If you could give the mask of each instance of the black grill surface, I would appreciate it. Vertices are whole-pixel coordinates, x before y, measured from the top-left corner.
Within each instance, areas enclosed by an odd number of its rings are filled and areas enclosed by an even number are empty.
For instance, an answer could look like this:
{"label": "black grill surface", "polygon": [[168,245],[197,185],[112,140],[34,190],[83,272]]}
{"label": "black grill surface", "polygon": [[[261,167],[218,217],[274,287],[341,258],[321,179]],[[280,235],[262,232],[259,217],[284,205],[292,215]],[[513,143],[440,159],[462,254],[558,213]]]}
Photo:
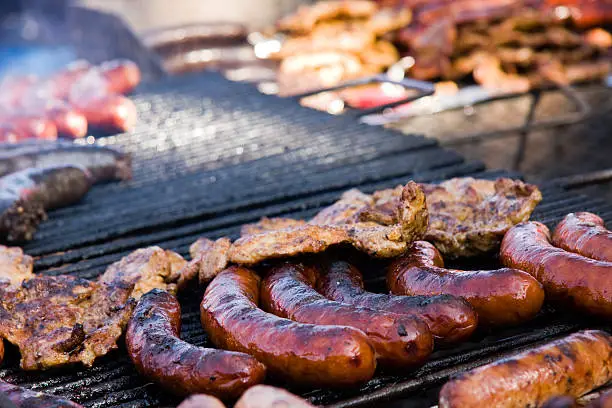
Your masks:
{"label": "black grill surface", "polygon": [[[265,216],[309,217],[320,208],[333,202],[345,189],[356,186],[365,191],[391,187],[411,179],[424,182],[434,182],[456,176],[496,177],[517,175],[504,172],[485,171],[479,162],[466,162],[458,155],[440,148],[431,140],[360,125],[350,120],[300,108],[294,103],[263,95],[246,85],[227,82],[214,73],[184,78],[174,78],[143,88],[136,98],[141,114],[140,126],[135,132],[104,139],[103,143],[119,145],[135,154],[136,179],[131,183],[96,187],[80,205],[53,212],[25,251],[36,256],[36,271],[49,274],[71,274],[89,278],[99,275],[111,263],[139,247],[157,245],[186,254],[190,243],[199,237],[236,236],[242,224]],[[346,407],[376,402],[401,395],[409,396],[438,385],[454,373],[488,361],[499,354],[570,332],[587,325],[595,327],[599,324],[546,310],[533,322],[520,328],[478,333],[472,341],[455,347],[436,351],[429,362],[416,372],[394,375],[381,372],[364,387],[343,392],[323,390],[294,390],[318,404]],[[9,348],[0,376],[10,382],[65,396],[90,407],[147,407],[176,405],[178,401],[137,375],[122,347],[87,370],[79,367],[40,373],[24,373],[18,369],[18,354]],[[552,185],[542,187],[545,199],[533,216],[551,226],[569,211],[590,210],[599,213],[608,221],[612,221],[612,206],[603,201],[570,194]],[[195,289],[181,295],[183,318],[183,338],[197,345],[211,346],[199,323],[198,304],[203,290]],[[381,289],[381,277],[373,273],[366,281],[372,290]]]}

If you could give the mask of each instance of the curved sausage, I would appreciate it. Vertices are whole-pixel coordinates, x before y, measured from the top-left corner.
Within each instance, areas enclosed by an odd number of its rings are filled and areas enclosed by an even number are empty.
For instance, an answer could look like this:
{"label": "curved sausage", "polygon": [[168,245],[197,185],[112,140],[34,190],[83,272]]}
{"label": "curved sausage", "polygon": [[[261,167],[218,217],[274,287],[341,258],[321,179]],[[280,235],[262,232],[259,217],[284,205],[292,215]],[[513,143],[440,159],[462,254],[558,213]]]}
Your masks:
{"label": "curved sausage", "polygon": [[558,225],[553,234],[552,239],[553,245],[561,248],[584,256],[590,258],[602,261],[612,262],[612,232],[605,228],[604,221],[598,216],[594,214],[586,212],[568,214]]}
{"label": "curved sausage", "polygon": [[59,134],[66,137],[73,138],[82,138],[87,134],[88,124],[86,117],[80,112],[70,107],[68,104],[59,102],[46,108],[42,115],[54,124]]}
{"label": "curved sausage", "polygon": [[246,391],[236,403],[234,408],[280,408],[284,407],[291,408],[314,408],[314,406],[298,396],[294,395],[283,389],[265,385],[257,385]]}
{"label": "curved sausage", "polygon": [[140,82],[141,80],[141,73],[137,64],[129,60],[113,60],[102,63],[99,68],[104,78],[106,79],[108,92],[118,94],[127,94],[133,91]]}
{"label": "curved sausage", "polygon": [[133,128],[137,119],[137,109],[133,102],[127,97],[120,95],[109,95],[101,97],[77,101],[73,101],[73,105],[85,116],[90,127],[96,130],[111,133],[121,133],[129,130]]}
{"label": "curved sausage", "polygon": [[0,381],[0,406],[5,407],[10,407],[10,405],[4,401],[5,397],[14,406],[18,408],[83,408],[81,405],[57,396],[34,391],[21,387]]}
{"label": "curved sausage", "polygon": [[443,386],[440,392],[439,408],[447,408],[494,407],[498,408],[515,407],[533,407],[540,406],[549,398],[556,395],[568,395],[577,397],[612,380],[612,338],[605,332],[595,330],[579,332],[510,357],[505,358],[460,375]]}
{"label": "curved sausage", "polygon": [[142,296],[128,324],[126,335],[127,352],[140,373],[174,393],[181,395],[187,395],[195,393],[204,393],[211,394],[223,399],[237,398],[249,387],[263,381],[266,371],[265,366],[247,354],[199,347],[190,344],[180,339],[181,309],[176,298],[163,290],[155,289]]}
{"label": "curved sausage", "polygon": [[376,366],[375,353],[364,333],[353,328],[342,326],[321,326],[298,323],[269,314],[258,308],[261,279],[252,271],[244,267],[232,266],[219,273],[206,289],[201,305],[201,323],[216,346],[249,353],[265,364],[270,372],[282,379],[305,386],[338,387],[351,387],[365,382],[372,378]]}
{"label": "curved sausage", "polygon": [[14,172],[31,168],[42,168],[50,166],[67,165],[81,166],[89,171],[94,183],[116,180],[129,180],[132,175],[132,162],[130,154],[109,147],[93,145],[89,146],[82,146],[71,143],[55,142],[57,143],[33,144],[24,144],[20,147],[4,152],[0,152],[0,177]]}
{"label": "curved sausage", "polygon": [[528,272],[544,285],[548,299],[580,310],[584,312],[606,317],[612,317],[612,279],[608,278],[612,275],[612,263],[593,260],[555,247],[550,242],[550,233],[546,226],[538,222],[526,222],[509,229],[502,242],[500,257],[501,262],[506,266],[519,268]]}
{"label": "curved sausage", "polygon": [[449,294],[462,297],[472,305],[478,314],[479,322],[484,325],[514,325],[533,318],[541,309],[544,299],[544,292],[541,284],[527,273],[516,269],[502,269],[487,271],[464,271],[444,269],[441,255],[431,243],[419,241],[414,243],[409,251],[403,256],[395,260],[388,268],[387,281],[390,291],[399,295],[430,295]]}
{"label": "curved sausage", "polygon": [[378,361],[388,367],[405,368],[422,364],[431,353],[433,348],[433,339],[427,325],[421,320],[413,316],[404,316],[393,313],[358,307],[329,300],[314,290],[319,273],[315,266],[296,263],[284,263],[269,270],[262,284],[261,291],[261,307],[275,314],[298,322],[325,325],[344,325],[362,330],[367,335],[377,354]]}
{"label": "curved sausage", "polygon": [[39,223],[46,219],[45,209],[53,209],[72,204],[80,200],[89,190],[91,186],[91,181],[89,173],[80,167],[70,166],[58,166],[39,169],[32,168],[13,173],[0,178],[0,240],[15,241],[23,241],[31,239]]}
{"label": "curved sausage", "polygon": [[379,294],[366,291],[361,273],[352,265],[343,261],[334,261],[327,264],[317,283],[317,290],[329,299],[356,306],[397,313],[403,315],[416,316],[422,319],[428,326],[435,340],[448,343],[466,340],[473,333],[477,326],[478,318],[473,308],[463,299],[449,295],[423,296],[398,296],[386,294]]}

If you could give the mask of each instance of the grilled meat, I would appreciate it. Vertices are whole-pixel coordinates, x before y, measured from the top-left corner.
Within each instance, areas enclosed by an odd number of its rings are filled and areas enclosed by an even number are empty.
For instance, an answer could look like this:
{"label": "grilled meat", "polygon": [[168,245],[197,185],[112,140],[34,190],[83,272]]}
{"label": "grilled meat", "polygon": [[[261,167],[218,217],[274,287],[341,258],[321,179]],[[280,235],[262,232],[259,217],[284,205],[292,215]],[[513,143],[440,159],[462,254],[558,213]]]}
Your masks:
{"label": "grilled meat", "polygon": [[220,400],[215,397],[209,395],[203,394],[194,394],[183,401],[177,408],[227,408]]}
{"label": "grilled meat", "polygon": [[286,218],[273,218],[263,217],[256,223],[250,224],[246,224],[241,227],[241,236],[254,235],[271,231],[304,226],[308,223],[303,220],[298,220]]}
{"label": "grilled meat", "polygon": [[4,382],[5,381],[0,381],[0,406],[8,408],[16,407],[17,408],[82,408],[82,406],[78,404],[60,397],[31,390]]}
{"label": "grilled meat", "polygon": [[544,291],[541,284],[527,273],[520,270],[507,268],[485,271],[464,271],[445,269],[441,255],[431,243],[418,241],[402,256],[393,261],[388,269],[387,284],[392,293],[400,295],[423,295],[427,296],[445,294],[462,297],[472,305],[478,314],[478,320],[480,324],[501,326],[514,325],[532,319],[540,310],[544,301]]}
{"label": "grilled meat", "polygon": [[605,228],[604,221],[598,216],[594,214],[586,212],[568,214],[557,226],[552,237],[552,242],[556,246],[571,252],[593,259],[601,261],[612,262],[612,231]]}
{"label": "grilled meat", "polygon": [[521,222],[528,220],[533,210],[543,197],[536,186],[505,178],[501,178],[495,181],[477,180],[470,178],[455,178],[437,185],[425,184],[421,186],[426,195],[429,214],[429,226],[425,239],[435,244],[445,257],[454,258],[464,256],[473,256],[496,250],[499,246],[502,238],[508,229]]}
{"label": "grilled meat", "polygon": [[68,276],[37,276],[23,282],[20,286],[0,288],[0,336],[20,348],[21,356],[21,367],[25,370],[40,370],[79,362],[90,367],[96,359],[117,348],[116,341],[121,335],[135,305],[135,301],[130,299],[132,286],[128,284],[119,284],[109,285]]}
{"label": "grilled meat", "polygon": [[246,391],[243,395],[236,403],[235,408],[277,408],[281,407],[302,408],[314,408],[314,406],[305,400],[282,389],[265,385],[257,385]]}
{"label": "grilled meat", "polygon": [[366,0],[328,0],[318,2],[313,5],[301,6],[295,13],[285,17],[278,22],[278,28],[283,31],[300,33],[309,32],[320,22],[326,20],[331,20],[343,18],[348,19],[364,19],[372,16],[378,11],[378,6],[373,2]]}
{"label": "grilled meat", "polygon": [[18,286],[25,280],[27,280],[33,277],[33,259],[28,255],[24,254],[22,249],[17,247],[7,247],[0,245],[0,287],[13,286]]}
{"label": "grilled meat", "polygon": [[91,185],[90,174],[82,168],[73,166],[59,166],[39,169],[28,169],[13,173],[0,178],[0,241],[26,241],[32,239],[39,223],[47,218],[45,209],[54,209],[72,204],[80,200],[88,192]]}
{"label": "grilled meat", "polygon": [[190,253],[192,260],[184,266],[180,273],[180,277],[178,283],[179,288],[186,286],[192,280],[197,276],[201,284],[207,283],[211,280],[228,265],[229,261],[228,256],[231,245],[231,241],[227,238],[221,238],[215,241],[204,238],[200,238],[190,246]]}
{"label": "grilled meat", "polygon": [[446,384],[440,392],[439,408],[498,407],[533,407],[540,406],[549,398],[556,395],[567,395],[578,397],[612,380],[612,338],[606,332],[593,330],[579,332],[566,337],[478,368],[458,376]]}
{"label": "grilled meat", "polygon": [[137,300],[144,294],[154,289],[159,289],[167,291],[174,294],[177,288],[176,283],[180,278],[182,269],[186,265],[186,261],[178,254],[169,250],[164,250],[155,246],[139,249],[109,266],[103,275],[99,277],[98,282],[110,285],[132,285],[133,287],[130,296]]}
{"label": "grilled meat", "polygon": [[139,302],[129,323],[126,336],[126,341],[128,352],[138,371],[146,377],[154,381],[175,394],[184,395],[203,393],[211,394],[223,399],[236,399],[249,387],[264,380],[266,370],[265,366],[247,354],[193,346],[180,339],[181,310],[177,298],[160,289],[154,289],[143,296]]}

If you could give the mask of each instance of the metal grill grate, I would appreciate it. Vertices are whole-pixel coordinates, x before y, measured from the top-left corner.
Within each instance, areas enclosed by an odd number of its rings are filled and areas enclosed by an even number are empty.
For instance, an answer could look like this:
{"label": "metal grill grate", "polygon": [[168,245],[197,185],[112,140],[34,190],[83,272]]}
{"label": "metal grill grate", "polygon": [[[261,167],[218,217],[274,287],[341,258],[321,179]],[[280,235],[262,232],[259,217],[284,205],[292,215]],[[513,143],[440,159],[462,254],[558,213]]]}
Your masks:
{"label": "metal grill grate", "polygon": [[[105,143],[121,145],[135,153],[136,177],[133,183],[95,188],[83,204],[51,213],[51,220],[43,225],[36,239],[26,247],[27,252],[37,255],[36,271],[53,274],[67,273],[92,278],[103,272],[106,266],[138,247],[154,244],[186,254],[189,245],[198,237],[236,236],[241,224],[266,216],[309,217],[320,208],[332,202],[347,188],[357,186],[367,191],[391,187],[410,179],[427,182],[468,175],[492,178],[504,175],[517,176],[504,172],[484,172],[481,163],[466,163],[458,155],[442,149],[429,140],[360,125],[350,120],[300,108],[295,104],[259,94],[256,90],[245,85],[229,83],[212,73],[183,79],[169,79],[145,89],[136,99],[144,120],[135,132],[106,139]],[[393,376],[381,373],[362,388],[343,392],[321,390],[299,391],[316,403],[340,407],[355,406],[435,387],[453,373],[483,362],[502,352],[575,330],[589,322],[546,312],[531,324],[515,329],[479,334],[472,341],[450,349],[438,350],[424,367],[406,376]],[[17,353],[10,347],[0,377],[10,382],[65,396],[90,407],[145,407],[173,405],[177,401],[136,374],[123,348],[102,360],[92,369],[73,368],[41,373],[24,373],[17,368]],[[545,198],[534,217],[552,225],[569,210],[593,210],[612,221],[612,205],[565,192],[555,184],[543,187]],[[201,293],[182,294],[183,318],[183,338],[197,345],[210,345],[199,323],[198,303]],[[237,151],[235,146],[245,146],[256,143],[259,149]],[[380,277],[371,277],[367,283],[373,288],[380,286]],[[206,126],[214,129],[208,137],[203,136]],[[165,145],[158,154],[155,143]]]}

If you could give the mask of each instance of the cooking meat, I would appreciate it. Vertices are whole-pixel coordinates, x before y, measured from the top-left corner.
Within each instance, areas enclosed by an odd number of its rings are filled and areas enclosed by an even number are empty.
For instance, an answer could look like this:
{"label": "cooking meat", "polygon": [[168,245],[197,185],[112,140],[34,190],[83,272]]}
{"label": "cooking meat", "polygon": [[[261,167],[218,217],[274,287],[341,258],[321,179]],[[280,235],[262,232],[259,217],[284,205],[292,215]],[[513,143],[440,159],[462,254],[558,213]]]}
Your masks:
{"label": "cooking meat", "polygon": [[612,379],[612,339],[608,333],[593,330],[579,332],[510,357],[505,358],[460,375],[448,382],[440,391],[439,408],[498,407],[534,407],[539,406],[552,396],[559,395],[581,396],[589,391],[605,384]]}
{"label": "cooking meat", "polygon": [[328,300],[314,289],[320,273],[314,265],[287,262],[269,270],[261,286],[261,305],[263,309],[281,317],[285,317],[298,322],[322,325],[344,325],[358,329],[366,333],[377,354],[378,361],[387,367],[404,368],[422,364],[431,353],[433,345],[431,334],[426,324],[420,319],[413,316],[404,316],[394,313],[359,307]]}
{"label": "cooking meat", "polygon": [[0,176],[30,168],[42,168],[54,165],[69,165],[80,166],[87,169],[91,175],[94,183],[116,180],[129,180],[132,175],[130,155],[109,147],[97,146],[81,146],[70,143],[58,142],[59,143],[35,144],[23,144],[7,151],[0,153]]}
{"label": "cooking meat", "polygon": [[509,228],[528,219],[536,206],[543,199],[538,187],[520,181],[503,178],[492,181],[469,178],[455,178],[437,185],[431,184],[422,184],[427,200],[427,208],[429,212],[429,226],[425,239],[435,244],[445,257],[452,258],[478,255],[498,249],[503,236]]}
{"label": "cooking meat", "polygon": [[352,387],[365,382],[372,378],[376,365],[375,355],[366,335],[357,329],[344,326],[321,326],[294,322],[265,312],[258,308],[261,278],[248,268],[233,266],[219,273],[206,289],[200,308],[202,324],[213,343],[218,347],[250,354],[266,365],[269,373],[283,380],[306,386],[336,387]]}
{"label": "cooking meat", "polygon": [[396,313],[403,315],[419,317],[427,324],[436,341],[445,343],[465,341],[473,333],[477,326],[478,318],[473,308],[463,299],[449,295],[423,296],[400,296],[374,293],[366,291],[361,273],[352,265],[346,262],[336,260],[324,264],[324,271],[317,281],[317,290],[330,299],[355,306]]}
{"label": "cooking meat", "polygon": [[241,227],[241,236],[254,235],[271,231],[304,226],[307,222],[303,220],[298,220],[287,218],[274,218],[262,217],[259,222],[251,224],[246,224]]}
{"label": "cooking meat", "polygon": [[509,230],[502,243],[500,259],[505,266],[517,268],[528,272],[544,285],[546,292],[547,299],[569,307],[600,316],[607,317],[612,316],[612,280],[608,278],[612,272],[612,263],[595,260],[554,247],[550,241],[550,232],[546,226],[538,222],[527,222],[518,225]]}
{"label": "cooking meat", "polygon": [[76,403],[54,395],[46,394],[0,381],[0,406],[8,408],[16,407],[17,408],[82,408],[82,406]]}
{"label": "cooking meat", "polygon": [[18,247],[8,247],[0,245],[0,287],[13,286],[19,286],[23,281],[34,277],[33,272],[33,259],[28,255],[24,254],[22,249]]}
{"label": "cooking meat", "polygon": [[201,394],[196,394],[189,397],[182,402],[177,408],[226,408],[224,404],[220,400],[215,397],[209,395]]}
{"label": "cooking meat", "polygon": [[36,138],[37,139],[56,140],[58,136],[58,130],[55,124],[51,120],[35,115],[16,115],[14,116],[0,116],[0,123],[13,128],[20,137],[19,140],[24,139]]}
{"label": "cooking meat", "polygon": [[278,22],[278,29],[291,32],[310,32],[319,21],[343,18],[365,18],[373,16],[377,12],[378,8],[374,2],[363,0],[328,0],[326,1],[320,1],[312,5],[306,5],[299,7],[297,11],[293,14],[285,17]]}
{"label": "cooking meat", "polygon": [[277,408],[281,407],[302,408],[314,408],[314,406],[305,400],[290,393],[283,389],[265,385],[256,385],[245,392],[241,398],[236,403],[235,408]]}
{"label": "cooking meat", "polygon": [[201,284],[207,283],[211,280],[228,265],[229,261],[228,256],[231,245],[231,241],[227,238],[221,238],[215,241],[210,240],[206,238],[200,238],[190,246],[190,253],[192,260],[186,264],[182,271],[180,271],[180,278],[178,284],[179,287],[184,287],[197,276]]}
{"label": "cooking meat", "polygon": [[46,219],[46,209],[53,209],[69,205],[79,201],[88,192],[91,185],[90,173],[79,167],[65,166],[48,167],[38,169],[34,168],[23,170],[0,177],[0,240],[11,241],[24,241],[32,239],[39,223]]}
{"label": "cooking meat", "polygon": [[141,81],[141,73],[139,67],[133,61],[122,59],[117,59],[102,63],[99,68],[106,81],[107,89],[110,94],[123,94],[123,95],[131,93]]}
{"label": "cooking meat", "polygon": [[86,366],[91,366],[96,359],[117,348],[116,341],[121,336],[135,305],[135,301],[130,299],[132,287],[127,284],[108,285],[100,282],[94,282],[69,276],[37,276],[22,282],[20,286],[0,287],[0,336],[20,348],[21,366],[24,370],[35,370],[46,369],[80,362]]}
{"label": "cooking meat", "polygon": [[586,212],[568,214],[558,225],[553,234],[552,241],[555,246],[580,255],[600,261],[612,262],[612,232],[605,228],[604,221],[598,216],[594,214]]}
{"label": "cooking meat", "polygon": [[188,395],[196,393],[207,393],[223,399],[236,399],[249,387],[263,381],[266,371],[264,366],[248,354],[207,348],[197,347],[180,339],[181,311],[178,301],[174,296],[160,289],[153,289],[141,298],[128,325],[126,336],[127,350],[138,371],[149,379],[178,395]]}
{"label": "cooking meat", "polygon": [[387,283],[391,292],[400,295],[432,295],[449,294],[465,298],[477,311],[480,324],[505,326],[521,323],[531,319],[538,313],[544,303],[544,290],[538,281],[522,270],[505,268],[487,271],[462,271],[445,269],[441,255],[431,243],[420,241],[413,244],[406,254],[392,262],[388,269]]}
{"label": "cooking meat", "polygon": [[156,246],[138,249],[120,260],[110,265],[106,270],[104,274],[99,277],[99,282],[110,285],[132,285],[133,289],[130,296],[137,300],[144,294],[154,289],[159,289],[167,291],[173,294],[177,291],[176,282],[179,280],[181,272],[186,262],[181,256],[174,252],[169,250],[165,250]]}
{"label": "cooking meat", "polygon": [[109,94],[104,96],[92,98],[72,98],[70,102],[77,109],[85,116],[91,129],[111,133],[121,133],[130,130],[135,126],[137,118],[137,110],[135,104],[128,98],[122,95]]}

